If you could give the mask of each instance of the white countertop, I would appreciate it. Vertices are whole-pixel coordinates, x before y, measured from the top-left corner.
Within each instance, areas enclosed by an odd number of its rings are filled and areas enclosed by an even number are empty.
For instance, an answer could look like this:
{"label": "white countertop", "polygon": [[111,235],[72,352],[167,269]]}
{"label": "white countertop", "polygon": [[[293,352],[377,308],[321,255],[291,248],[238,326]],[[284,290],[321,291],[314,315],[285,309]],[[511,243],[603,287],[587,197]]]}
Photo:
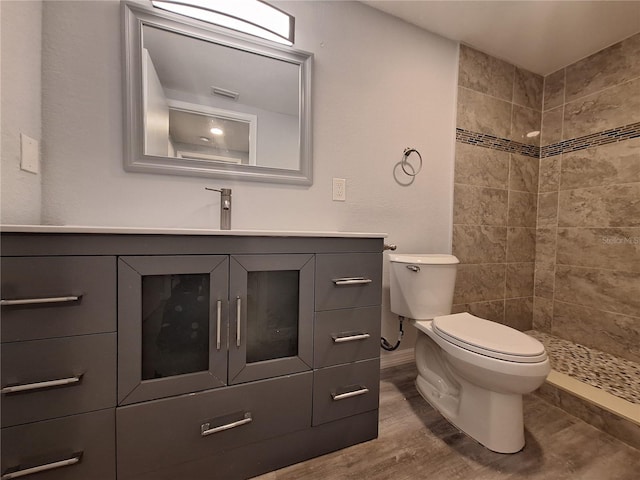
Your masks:
{"label": "white countertop", "polygon": [[354,238],[386,238],[388,234],[382,233],[350,232],[324,231],[289,231],[267,230],[229,230],[207,229],[169,228],[154,228],[89,226],[24,225],[0,225],[0,232],[15,233],[65,233],[126,234],[176,235],[244,236],[292,237]]}

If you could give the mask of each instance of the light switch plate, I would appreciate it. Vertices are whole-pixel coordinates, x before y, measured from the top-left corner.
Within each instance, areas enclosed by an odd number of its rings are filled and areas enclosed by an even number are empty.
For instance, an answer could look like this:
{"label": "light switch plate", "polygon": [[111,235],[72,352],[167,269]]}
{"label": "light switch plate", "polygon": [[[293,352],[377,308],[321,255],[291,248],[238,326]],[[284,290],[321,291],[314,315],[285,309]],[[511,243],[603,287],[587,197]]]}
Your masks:
{"label": "light switch plate", "polygon": [[36,140],[22,133],[21,134],[21,160],[20,167],[22,170],[37,174],[39,173],[40,162],[39,153],[39,142]]}

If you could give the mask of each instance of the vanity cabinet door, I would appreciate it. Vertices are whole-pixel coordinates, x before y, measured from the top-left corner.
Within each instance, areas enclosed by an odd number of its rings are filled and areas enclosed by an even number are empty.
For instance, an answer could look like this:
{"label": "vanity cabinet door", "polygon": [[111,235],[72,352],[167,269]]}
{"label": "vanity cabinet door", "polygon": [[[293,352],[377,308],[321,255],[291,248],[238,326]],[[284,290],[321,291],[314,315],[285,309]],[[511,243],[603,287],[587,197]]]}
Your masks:
{"label": "vanity cabinet door", "polygon": [[235,384],[310,370],[313,359],[313,306],[314,284],[314,254],[290,254],[286,255],[242,255],[232,256],[230,262],[230,330],[229,353],[229,384]]}
{"label": "vanity cabinet door", "polygon": [[127,404],[218,387],[226,384],[227,374],[228,257],[221,255],[191,255],[187,256],[127,256],[118,259],[118,404]]}

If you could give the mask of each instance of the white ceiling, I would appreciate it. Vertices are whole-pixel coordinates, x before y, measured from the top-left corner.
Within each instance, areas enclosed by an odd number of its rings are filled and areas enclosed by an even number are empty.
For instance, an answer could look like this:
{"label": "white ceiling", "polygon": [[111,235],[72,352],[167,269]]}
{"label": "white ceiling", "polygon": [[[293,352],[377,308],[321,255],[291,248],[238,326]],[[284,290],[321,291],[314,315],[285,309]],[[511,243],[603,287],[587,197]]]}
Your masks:
{"label": "white ceiling", "polygon": [[546,75],[628,37],[640,31],[640,1],[586,1],[582,0],[512,1],[437,1],[373,0],[364,3],[434,33],[460,42],[538,74]]}

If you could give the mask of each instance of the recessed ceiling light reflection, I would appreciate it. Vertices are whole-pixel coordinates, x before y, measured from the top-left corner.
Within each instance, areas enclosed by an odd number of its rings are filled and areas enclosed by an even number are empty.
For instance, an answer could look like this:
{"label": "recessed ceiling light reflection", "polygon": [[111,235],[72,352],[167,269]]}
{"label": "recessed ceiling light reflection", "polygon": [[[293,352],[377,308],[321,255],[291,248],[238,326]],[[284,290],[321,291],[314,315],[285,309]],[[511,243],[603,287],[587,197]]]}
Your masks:
{"label": "recessed ceiling light reflection", "polygon": [[221,129],[217,127],[214,127],[210,129],[210,133],[214,135],[218,135],[219,136],[224,134],[224,131]]}

